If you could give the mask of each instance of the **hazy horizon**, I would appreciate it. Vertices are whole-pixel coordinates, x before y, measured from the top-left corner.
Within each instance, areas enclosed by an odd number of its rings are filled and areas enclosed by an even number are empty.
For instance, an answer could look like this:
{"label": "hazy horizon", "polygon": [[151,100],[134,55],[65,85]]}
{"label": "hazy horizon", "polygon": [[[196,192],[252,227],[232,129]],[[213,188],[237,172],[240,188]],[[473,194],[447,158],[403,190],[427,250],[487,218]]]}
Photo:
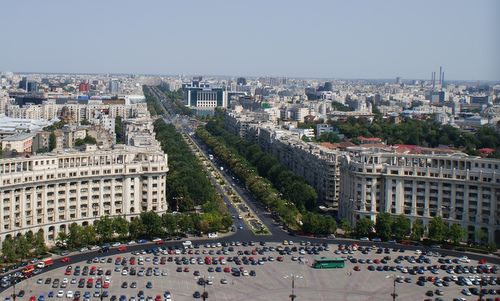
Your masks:
{"label": "hazy horizon", "polygon": [[500,75],[500,1],[490,0],[468,1],[463,0],[385,1],[283,1],[194,1],[95,1],[69,2],[61,0],[46,2],[28,0],[22,2],[12,1],[2,4],[3,12],[0,22],[3,44],[0,48],[0,71],[12,71],[18,73],[64,73],[236,76],[274,76],[295,78],[360,79],[373,80],[400,77],[404,79],[430,79],[431,73],[443,67],[446,81],[500,81]]}

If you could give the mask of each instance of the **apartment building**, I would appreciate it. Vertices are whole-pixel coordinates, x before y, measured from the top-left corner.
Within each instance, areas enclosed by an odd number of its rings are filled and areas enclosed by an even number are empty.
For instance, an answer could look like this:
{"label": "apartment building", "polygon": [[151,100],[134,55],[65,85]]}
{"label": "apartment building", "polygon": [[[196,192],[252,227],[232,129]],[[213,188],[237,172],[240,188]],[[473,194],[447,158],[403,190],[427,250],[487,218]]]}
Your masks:
{"label": "apartment building", "polygon": [[130,220],[146,210],[162,213],[167,210],[165,177],[168,170],[167,155],[157,148],[148,148],[120,145],[116,145],[111,149],[99,149],[95,146],[88,146],[83,150],[67,150],[30,157],[22,157],[0,160],[0,239],[4,240],[6,236],[14,236],[19,233],[43,231],[47,244],[54,244],[59,232],[67,230],[70,224],[75,222],[81,225],[91,224],[103,215],[122,216]]}
{"label": "apartment building", "polygon": [[339,191],[339,159],[342,154],[338,151],[329,149],[313,143],[307,143],[301,140],[298,134],[288,130],[281,129],[272,123],[268,122],[256,122],[252,113],[239,114],[235,112],[226,113],[225,124],[226,128],[232,133],[257,144],[265,151],[272,154],[284,165],[297,175],[301,177],[317,191],[319,203],[336,210]]}
{"label": "apartment building", "polygon": [[479,230],[486,234],[489,242],[500,243],[500,160],[484,159],[469,156],[459,152],[440,152],[436,149],[420,149],[420,151],[403,151],[396,147],[374,148],[353,147],[349,149],[349,155],[341,159],[339,210],[339,216],[354,222],[363,217],[368,217],[375,221],[377,213],[388,212],[395,215],[404,214],[412,220],[421,219],[426,226],[434,216],[441,216],[448,223],[458,223],[468,231],[468,239],[477,239]]}

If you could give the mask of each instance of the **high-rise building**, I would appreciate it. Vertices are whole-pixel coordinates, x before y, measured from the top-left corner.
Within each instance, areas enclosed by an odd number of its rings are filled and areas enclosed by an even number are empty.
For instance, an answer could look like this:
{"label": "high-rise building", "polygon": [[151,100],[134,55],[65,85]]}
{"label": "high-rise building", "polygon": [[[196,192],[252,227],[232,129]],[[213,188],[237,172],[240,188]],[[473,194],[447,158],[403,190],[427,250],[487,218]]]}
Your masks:
{"label": "high-rise building", "polygon": [[120,84],[119,80],[115,79],[111,79],[109,82],[109,92],[112,94],[116,94],[120,92]]}

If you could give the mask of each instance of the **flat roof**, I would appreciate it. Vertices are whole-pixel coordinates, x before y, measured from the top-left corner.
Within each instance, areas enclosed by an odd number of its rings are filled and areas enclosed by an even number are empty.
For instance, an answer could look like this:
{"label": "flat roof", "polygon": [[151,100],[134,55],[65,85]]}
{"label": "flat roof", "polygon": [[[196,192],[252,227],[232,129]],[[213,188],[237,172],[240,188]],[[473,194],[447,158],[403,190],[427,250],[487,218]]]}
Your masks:
{"label": "flat roof", "polygon": [[33,138],[33,134],[29,133],[19,133],[9,136],[5,137],[2,141],[20,141],[25,140],[31,138]]}

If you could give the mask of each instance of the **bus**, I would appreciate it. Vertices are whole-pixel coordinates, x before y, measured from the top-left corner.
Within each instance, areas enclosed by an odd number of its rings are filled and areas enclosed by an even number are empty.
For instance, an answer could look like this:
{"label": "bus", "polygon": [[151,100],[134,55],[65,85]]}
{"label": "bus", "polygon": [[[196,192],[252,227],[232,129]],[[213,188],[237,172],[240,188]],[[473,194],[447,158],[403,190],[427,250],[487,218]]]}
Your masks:
{"label": "bus", "polygon": [[323,257],[319,259],[315,259],[314,263],[313,263],[312,267],[316,269],[320,269],[339,268],[344,268],[345,266],[345,259],[341,258],[327,258]]}

